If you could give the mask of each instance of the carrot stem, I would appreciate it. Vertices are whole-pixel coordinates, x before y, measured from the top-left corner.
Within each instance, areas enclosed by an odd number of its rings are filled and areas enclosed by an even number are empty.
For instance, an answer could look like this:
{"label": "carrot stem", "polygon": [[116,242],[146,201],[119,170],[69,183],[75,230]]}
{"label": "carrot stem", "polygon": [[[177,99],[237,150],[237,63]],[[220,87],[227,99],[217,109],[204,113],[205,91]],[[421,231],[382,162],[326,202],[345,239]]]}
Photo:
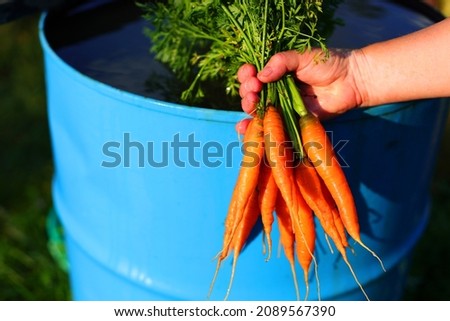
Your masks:
{"label": "carrot stem", "polygon": [[286,88],[287,88],[289,94],[289,98],[291,99],[293,107],[297,114],[301,117],[302,117],[309,113],[302,99],[298,88],[292,76],[292,75],[287,74],[285,77]]}
{"label": "carrot stem", "polygon": [[302,159],[304,156],[301,137],[296,114],[295,113],[292,101],[290,100],[290,96],[283,78],[275,83],[276,88],[278,93],[279,103],[280,108],[284,123],[289,137],[295,150],[298,155],[298,158]]}
{"label": "carrot stem", "polygon": [[[265,59],[267,58],[266,51],[267,31],[268,12],[269,6],[269,0],[265,0],[264,9],[264,15],[262,33],[262,47],[261,52],[260,69],[265,63]],[[262,90],[260,94],[260,98],[263,103],[263,105],[266,101],[266,91]]]}

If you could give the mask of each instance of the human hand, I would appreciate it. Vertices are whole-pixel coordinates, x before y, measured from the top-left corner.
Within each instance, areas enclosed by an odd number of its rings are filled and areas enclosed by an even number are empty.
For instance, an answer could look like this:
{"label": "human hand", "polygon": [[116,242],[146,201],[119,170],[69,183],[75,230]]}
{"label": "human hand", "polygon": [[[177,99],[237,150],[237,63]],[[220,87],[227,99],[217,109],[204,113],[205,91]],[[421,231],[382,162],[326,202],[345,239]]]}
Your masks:
{"label": "human hand", "polygon": [[[279,53],[273,56],[262,70],[258,74],[254,65],[246,64],[239,69],[237,76],[240,83],[240,92],[242,109],[251,116],[259,100],[259,93],[262,89],[264,83],[274,82],[291,71],[299,82],[299,89],[305,104],[312,113],[323,119],[346,111],[362,104],[362,96],[357,84],[358,69],[353,56],[354,51],[337,50],[330,50],[330,57],[323,62],[323,53],[319,48],[301,54],[295,51],[288,51]],[[236,130],[241,133],[245,132],[247,120],[242,122],[237,124]]]}

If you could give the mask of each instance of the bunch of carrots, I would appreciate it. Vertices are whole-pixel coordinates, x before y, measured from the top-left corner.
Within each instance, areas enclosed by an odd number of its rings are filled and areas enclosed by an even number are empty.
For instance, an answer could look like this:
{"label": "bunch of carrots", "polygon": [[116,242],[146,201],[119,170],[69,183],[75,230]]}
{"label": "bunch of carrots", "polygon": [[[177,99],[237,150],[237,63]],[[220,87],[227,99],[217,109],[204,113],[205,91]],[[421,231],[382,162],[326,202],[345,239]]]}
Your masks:
{"label": "bunch of carrots", "polygon": [[291,267],[297,299],[300,297],[296,274],[295,261],[296,256],[303,271],[306,288],[305,300],[308,296],[308,274],[312,261],[318,267],[314,254],[316,236],[314,218],[316,216],[326,234],[334,243],[366,298],[369,299],[350,265],[346,252],[349,245],[347,234],[376,257],[384,267],[378,256],[363,243],[361,239],[357,213],[352,193],[334,152],[325,130],[318,118],[308,112],[299,118],[299,126],[304,152],[302,157],[297,157],[286,133],[282,117],[276,107],[270,105],[264,109],[263,117],[256,116],[250,121],[243,140],[244,153],[239,174],[232,196],[225,223],[225,230],[222,249],[217,256],[217,266],[210,290],[211,292],[222,262],[234,251],[232,272],[225,299],[229,296],[239,255],[252,229],[260,216],[263,224],[263,232],[267,241],[268,255],[266,260],[270,259],[272,246],[271,233],[275,213],[278,222],[281,244]]}
{"label": "bunch of carrots", "polygon": [[[345,176],[338,162],[326,133],[319,120],[308,112],[292,76],[288,75],[274,83],[266,84],[260,92],[260,101],[243,139],[244,153],[239,174],[232,196],[225,222],[225,230],[222,249],[217,256],[218,263],[211,286],[211,292],[222,262],[234,251],[232,272],[226,298],[230,292],[238,257],[255,223],[261,216],[267,247],[267,259],[270,258],[272,246],[271,235],[272,226],[276,216],[280,233],[280,240],[291,266],[296,292],[299,299],[295,270],[295,256],[303,269],[307,299],[308,293],[308,272],[313,261],[317,268],[314,252],[316,235],[315,226],[315,216],[327,235],[334,243],[363,292],[367,296],[355,275],[345,252],[349,248],[348,235],[378,258],[361,240],[355,203]],[[325,37],[330,34],[338,20],[333,17],[340,0],[167,0],[150,2],[141,5],[154,28],[146,30],[152,41],[152,49],[157,59],[169,66],[174,73],[190,84],[180,98],[188,104],[202,98],[207,91],[202,89],[204,84],[211,81],[220,81],[231,95],[239,93],[235,74],[243,63],[251,63],[260,71],[271,56],[278,52],[289,50],[304,51],[319,46],[324,54],[316,59],[318,63],[327,58],[328,54]]]}

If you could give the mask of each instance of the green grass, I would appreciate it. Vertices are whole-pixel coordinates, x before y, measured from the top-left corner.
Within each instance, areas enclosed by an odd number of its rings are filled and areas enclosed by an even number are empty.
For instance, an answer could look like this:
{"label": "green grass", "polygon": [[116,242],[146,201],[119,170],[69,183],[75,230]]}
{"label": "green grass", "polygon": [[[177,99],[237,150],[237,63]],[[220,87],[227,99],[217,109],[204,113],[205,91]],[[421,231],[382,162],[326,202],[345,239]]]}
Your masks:
{"label": "green grass", "polygon": [[450,169],[449,165],[450,153],[450,120],[447,124],[436,166],[434,179],[431,186],[432,198],[432,207],[430,221],[426,229],[413,254],[413,260],[405,295],[405,300],[450,300],[450,270],[447,264],[450,254]]}
{"label": "green grass", "polygon": [[[0,278],[0,300],[70,300],[70,294],[67,275],[60,269],[49,254],[45,226],[47,214],[51,207],[50,183],[53,172],[49,133],[47,124],[44,80],[42,54],[37,34],[37,16],[31,16],[15,22],[0,26]],[[406,300],[450,300],[450,269],[444,264],[450,256],[450,170],[447,163],[450,158],[450,130],[447,129],[440,154],[432,187],[433,205],[430,223],[415,252],[405,296]]]}
{"label": "green grass", "polygon": [[45,226],[47,214],[51,206],[50,183],[53,170],[49,134],[47,122],[44,80],[42,55],[37,35],[37,16],[32,16],[15,22],[0,26],[0,176],[0,300],[64,300],[70,298],[70,294],[67,275],[59,269],[48,252]]}

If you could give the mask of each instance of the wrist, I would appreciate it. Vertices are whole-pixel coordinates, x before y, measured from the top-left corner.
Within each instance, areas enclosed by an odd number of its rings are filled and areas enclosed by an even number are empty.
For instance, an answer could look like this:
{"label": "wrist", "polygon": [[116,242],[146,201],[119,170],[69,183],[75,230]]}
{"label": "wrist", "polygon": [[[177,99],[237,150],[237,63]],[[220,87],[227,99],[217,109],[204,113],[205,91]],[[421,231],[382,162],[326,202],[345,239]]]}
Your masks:
{"label": "wrist", "polygon": [[349,76],[351,80],[355,95],[355,100],[357,104],[357,107],[364,107],[373,106],[372,100],[370,96],[370,87],[368,84],[370,83],[371,75],[369,71],[369,66],[367,58],[363,50],[361,49],[356,49],[351,51],[348,60],[348,68]]}

